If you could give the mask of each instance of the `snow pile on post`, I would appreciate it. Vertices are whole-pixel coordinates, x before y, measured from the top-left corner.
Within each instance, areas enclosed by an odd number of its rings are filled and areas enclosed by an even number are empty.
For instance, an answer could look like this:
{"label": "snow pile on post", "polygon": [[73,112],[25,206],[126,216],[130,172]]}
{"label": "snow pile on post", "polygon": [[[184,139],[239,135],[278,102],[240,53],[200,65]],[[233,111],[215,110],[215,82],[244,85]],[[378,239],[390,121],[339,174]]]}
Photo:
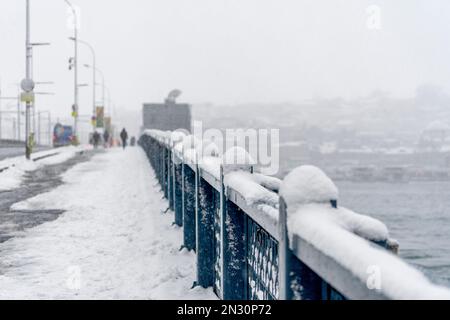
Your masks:
{"label": "snow pile on post", "polygon": [[218,147],[214,142],[207,140],[202,140],[197,146],[197,152],[203,156],[201,157],[220,157],[220,151]]}
{"label": "snow pile on post", "polygon": [[302,166],[295,169],[289,174],[285,178],[281,187],[280,192],[289,208],[292,209],[304,204],[313,203],[321,203],[330,204],[331,200],[338,201],[339,193],[337,188],[333,182],[323,171],[316,167],[312,166]]}
{"label": "snow pile on post", "polygon": [[194,164],[200,164],[204,163],[204,159],[213,158],[213,160],[211,161],[206,160],[206,162],[215,166],[216,168],[212,168],[213,173],[219,171],[218,178],[220,175],[220,161],[217,160],[220,154],[217,145],[209,141],[205,142],[199,139],[192,135],[184,137],[183,141],[175,146],[175,150],[182,154],[183,158],[188,161]]}
{"label": "snow pile on post", "polygon": [[389,236],[387,227],[380,221],[370,217],[359,214],[344,208],[332,208],[332,202],[337,202],[339,195],[339,191],[333,182],[323,171],[316,167],[312,166],[303,166],[295,169],[289,174],[285,178],[280,189],[280,193],[287,205],[288,211],[288,217],[294,217],[311,214],[317,219],[325,223],[332,223],[344,229],[368,240],[375,241],[387,241]]}
{"label": "snow pile on post", "polygon": [[[344,208],[333,208],[330,202],[338,199],[338,190],[334,184],[320,169],[309,166],[294,169],[283,181],[280,192],[287,205],[288,230],[291,247],[295,247],[294,242],[297,237],[304,240],[326,256],[331,258],[369,287],[371,270],[377,270],[379,278],[379,288],[374,289],[379,291],[382,295],[392,299],[450,299],[450,293],[448,289],[431,284],[425,276],[396,256],[381,248],[374,245],[367,241],[388,241],[388,230],[384,224],[373,218],[358,214]],[[341,292],[351,298],[351,292]],[[327,276],[322,274],[323,278],[328,281]],[[315,266],[309,265],[314,270]]]}
{"label": "snow pile on post", "polygon": [[175,145],[174,149],[182,155],[189,150],[196,150],[197,145],[201,143],[200,142],[197,138],[192,135],[178,135],[180,136],[174,138],[178,139],[179,138],[178,142]]}
{"label": "snow pile on post", "polygon": [[252,171],[253,167],[256,163],[249,153],[245,149],[241,147],[235,147],[237,146],[231,148],[226,151],[222,158],[222,164],[225,175],[228,172],[241,170],[244,171]]}
{"label": "snow pile on post", "polygon": [[186,135],[184,132],[180,131],[172,131],[170,135],[170,141],[172,145],[175,145],[183,140]]}
{"label": "snow pile on post", "polygon": [[216,179],[220,179],[220,169],[222,161],[219,148],[215,143],[207,140],[200,143],[197,147],[197,152],[201,157],[201,161],[199,163],[200,168],[213,175]]}
{"label": "snow pile on post", "polygon": [[212,175],[217,179],[220,179],[220,173],[222,161],[222,159],[218,157],[203,157],[201,162],[199,163],[199,167]]}
{"label": "snow pile on post", "polygon": [[247,205],[256,208],[263,215],[266,222],[276,226],[278,219],[279,197],[276,192],[279,188],[280,180],[260,174],[253,173],[253,165],[255,162],[249,154],[243,148],[235,147],[226,152],[222,160],[222,165],[224,178],[223,182],[227,189],[230,188],[238,193],[244,198]]}

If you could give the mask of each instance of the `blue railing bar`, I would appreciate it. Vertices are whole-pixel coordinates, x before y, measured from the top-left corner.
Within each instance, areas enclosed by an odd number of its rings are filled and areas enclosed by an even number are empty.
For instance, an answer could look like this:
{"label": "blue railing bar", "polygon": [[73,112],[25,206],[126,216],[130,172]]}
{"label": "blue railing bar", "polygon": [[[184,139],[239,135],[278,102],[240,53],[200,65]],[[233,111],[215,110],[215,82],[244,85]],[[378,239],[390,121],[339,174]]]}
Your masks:
{"label": "blue railing bar", "polygon": [[221,190],[221,185],[220,180],[207,171],[203,169],[199,168],[199,173],[201,178],[202,178],[209,184],[217,191],[220,192]]}

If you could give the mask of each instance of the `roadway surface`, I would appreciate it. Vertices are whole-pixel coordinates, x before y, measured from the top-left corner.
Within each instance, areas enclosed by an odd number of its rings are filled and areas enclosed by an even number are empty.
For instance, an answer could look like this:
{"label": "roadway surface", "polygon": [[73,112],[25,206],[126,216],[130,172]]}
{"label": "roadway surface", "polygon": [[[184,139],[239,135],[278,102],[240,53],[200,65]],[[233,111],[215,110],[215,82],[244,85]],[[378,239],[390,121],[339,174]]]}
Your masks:
{"label": "roadway surface", "polygon": [[[8,158],[21,156],[25,154],[24,146],[0,146],[0,161],[5,159]],[[50,149],[50,147],[38,147],[33,150],[35,152],[44,151]]]}

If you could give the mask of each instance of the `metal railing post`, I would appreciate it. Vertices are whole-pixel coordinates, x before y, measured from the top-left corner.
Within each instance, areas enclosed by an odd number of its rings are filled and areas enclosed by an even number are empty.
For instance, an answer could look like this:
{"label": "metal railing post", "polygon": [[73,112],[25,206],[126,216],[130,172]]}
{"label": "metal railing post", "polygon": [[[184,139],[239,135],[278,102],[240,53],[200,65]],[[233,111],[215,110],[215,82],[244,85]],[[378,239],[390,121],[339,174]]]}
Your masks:
{"label": "metal railing post", "polygon": [[283,198],[280,196],[279,215],[278,225],[279,237],[279,289],[280,291],[279,296],[280,300],[290,300],[292,297],[292,292],[290,288],[290,277],[289,260],[290,253],[288,236],[287,227],[287,215],[286,204]]}
{"label": "metal railing post", "polygon": [[168,182],[168,193],[169,205],[169,209],[172,210],[174,209],[174,200],[173,175],[174,171],[173,166],[173,152],[171,147],[168,151],[168,174],[167,178]]}
{"label": "metal railing post", "polygon": [[224,184],[224,170],[222,165],[221,168],[221,246],[222,294],[223,300],[246,300],[247,296],[246,251],[247,253],[246,242],[246,217],[242,210],[228,199],[226,193],[226,187]]}
{"label": "metal railing post", "polygon": [[196,222],[195,218],[196,206],[196,176],[194,172],[189,165],[183,163],[183,205],[184,247],[189,250],[196,250]]}
{"label": "metal railing post", "polygon": [[279,207],[279,220],[278,224],[279,236],[279,270],[280,300],[319,300],[324,299],[323,292],[323,282],[321,278],[302,262],[294,256],[290,248],[287,221],[287,206],[285,200],[280,196]]}
{"label": "metal railing post", "polygon": [[174,158],[178,156],[173,153],[173,192],[173,203],[175,215],[174,220],[175,224],[181,227],[183,226],[183,209],[182,207],[183,203],[182,199],[183,195],[182,184],[182,166],[179,160]]}
{"label": "metal railing post", "polygon": [[165,198],[168,199],[167,180],[167,171],[168,173],[167,167],[168,163],[167,161],[167,157],[168,151],[166,146],[163,147],[162,156],[162,168],[163,172],[162,177],[162,187],[164,195]]}
{"label": "metal railing post", "polygon": [[214,285],[215,272],[214,267],[215,242],[214,237],[214,216],[216,208],[214,192],[216,192],[208,183],[201,178],[199,169],[197,164],[195,175],[196,211],[195,209],[196,241],[197,267],[197,285],[206,288]]}

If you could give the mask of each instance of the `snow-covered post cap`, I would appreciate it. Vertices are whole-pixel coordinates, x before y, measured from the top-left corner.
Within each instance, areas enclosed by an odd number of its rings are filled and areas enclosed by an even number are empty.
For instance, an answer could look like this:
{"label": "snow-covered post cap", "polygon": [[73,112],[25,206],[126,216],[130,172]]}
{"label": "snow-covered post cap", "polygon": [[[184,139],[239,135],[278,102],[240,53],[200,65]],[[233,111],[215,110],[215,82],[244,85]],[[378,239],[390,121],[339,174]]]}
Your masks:
{"label": "snow-covered post cap", "polygon": [[184,150],[195,149],[196,147],[200,142],[200,140],[194,136],[192,135],[187,135],[182,138],[183,148]]}
{"label": "snow-covered post cap", "polygon": [[320,169],[314,166],[301,166],[290,172],[284,179],[281,185],[279,194],[284,200],[289,209],[296,208],[301,205],[315,203],[331,204],[336,208],[339,195],[338,189],[332,180]]}
{"label": "snow-covered post cap", "polygon": [[166,146],[170,144],[170,141],[172,132],[170,131],[164,131],[164,142],[166,145]]}
{"label": "snow-covered post cap", "polygon": [[187,135],[182,138],[182,142],[181,142],[174,148],[176,149],[180,149],[176,151],[179,151],[183,156],[183,157],[193,163],[197,163],[198,162],[198,158],[197,147],[201,144],[201,140],[200,140],[196,137],[192,135]]}
{"label": "snow-covered post cap", "polygon": [[248,152],[244,148],[235,146],[231,148],[226,151],[222,158],[222,162],[223,174],[235,171],[242,171],[253,172],[253,167],[256,163]]}
{"label": "snow-covered post cap", "polygon": [[177,143],[181,142],[186,135],[184,132],[180,131],[173,131],[170,135],[170,142],[172,147],[174,147]]}
{"label": "snow-covered post cap", "polygon": [[217,145],[213,142],[209,140],[203,140],[197,145],[196,150],[197,148],[197,153],[201,155],[203,157],[216,157],[214,158],[220,157],[220,151]]}

